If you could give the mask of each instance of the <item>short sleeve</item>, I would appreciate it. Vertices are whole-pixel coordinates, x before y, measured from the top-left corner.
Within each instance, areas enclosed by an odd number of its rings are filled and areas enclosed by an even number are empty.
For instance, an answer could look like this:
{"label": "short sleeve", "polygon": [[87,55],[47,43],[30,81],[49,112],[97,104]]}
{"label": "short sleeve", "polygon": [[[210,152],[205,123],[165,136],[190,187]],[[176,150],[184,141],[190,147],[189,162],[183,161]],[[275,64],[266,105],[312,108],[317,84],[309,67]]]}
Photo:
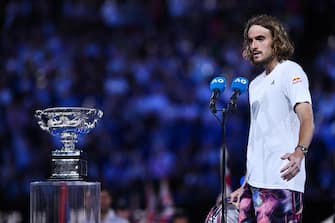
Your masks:
{"label": "short sleeve", "polygon": [[309,89],[309,84],[307,76],[303,70],[299,65],[295,64],[289,64],[291,65],[284,68],[286,69],[284,73],[285,76],[283,84],[284,93],[287,98],[288,98],[291,108],[294,110],[295,105],[299,103],[307,102],[311,104],[312,104],[311,95]]}

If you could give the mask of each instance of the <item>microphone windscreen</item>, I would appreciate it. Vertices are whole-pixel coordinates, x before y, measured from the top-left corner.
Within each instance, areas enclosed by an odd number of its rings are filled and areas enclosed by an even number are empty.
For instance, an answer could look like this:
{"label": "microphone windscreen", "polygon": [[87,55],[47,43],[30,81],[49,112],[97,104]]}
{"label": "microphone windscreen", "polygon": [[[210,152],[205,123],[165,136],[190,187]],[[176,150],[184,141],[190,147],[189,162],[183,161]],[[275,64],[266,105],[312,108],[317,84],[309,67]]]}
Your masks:
{"label": "microphone windscreen", "polygon": [[232,82],[231,89],[234,91],[238,90],[240,93],[241,94],[245,92],[247,90],[249,82],[248,79],[247,79],[243,77],[236,77]]}
{"label": "microphone windscreen", "polygon": [[226,81],[224,77],[215,77],[210,83],[210,91],[212,92],[216,90],[218,90],[220,93],[224,91],[226,86]]}

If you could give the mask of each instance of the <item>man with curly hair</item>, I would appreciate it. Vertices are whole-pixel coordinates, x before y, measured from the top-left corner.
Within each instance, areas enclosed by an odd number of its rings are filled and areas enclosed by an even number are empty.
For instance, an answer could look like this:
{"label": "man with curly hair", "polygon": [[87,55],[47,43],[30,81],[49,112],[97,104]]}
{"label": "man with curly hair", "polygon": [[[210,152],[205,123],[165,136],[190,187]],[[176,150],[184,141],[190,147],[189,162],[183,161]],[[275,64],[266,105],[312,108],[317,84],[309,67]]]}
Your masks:
{"label": "man with curly hair", "polygon": [[287,222],[294,223],[302,221],[303,198],[306,177],[305,166],[305,158],[313,136],[314,126],[312,104],[307,75],[299,64],[288,59],[293,55],[294,47],[282,23],[277,19],[268,15],[257,15],[247,21],[244,31],[243,56],[253,64],[262,66],[265,70],[255,77],[250,84],[249,89],[250,117],[250,125],[247,152],[247,171],[244,184],[238,189],[230,194],[230,198],[239,208],[238,222],[253,222],[262,223]]}

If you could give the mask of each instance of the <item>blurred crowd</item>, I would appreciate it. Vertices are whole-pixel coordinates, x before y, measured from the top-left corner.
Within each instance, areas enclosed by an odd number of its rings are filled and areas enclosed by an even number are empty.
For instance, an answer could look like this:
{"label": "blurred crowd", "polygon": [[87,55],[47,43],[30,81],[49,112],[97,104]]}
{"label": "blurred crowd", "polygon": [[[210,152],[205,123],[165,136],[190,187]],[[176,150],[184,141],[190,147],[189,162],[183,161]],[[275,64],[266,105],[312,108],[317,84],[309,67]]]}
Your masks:
{"label": "blurred crowd", "polygon": [[[224,76],[227,80],[227,87],[220,99],[219,106],[224,107],[231,94],[230,83],[235,76],[244,76],[250,80],[259,72],[241,57],[242,32],[244,23],[250,16],[259,13],[268,13],[278,17],[285,23],[296,46],[295,60],[301,64],[309,77],[315,115],[316,131],[307,160],[307,183],[305,196],[307,201],[319,203],[335,201],[335,25],[331,23],[335,18],[331,9],[335,8],[335,1],[321,1],[303,4],[300,0],[255,1],[181,0],[63,0],[46,1],[42,0],[11,0],[1,4],[0,69],[0,213],[18,211],[28,223],[29,209],[29,182],[48,179],[50,172],[50,155],[52,150],[61,147],[60,140],[40,129],[34,116],[35,110],[63,106],[81,106],[101,109],[105,113],[95,129],[87,135],[80,137],[77,146],[88,153],[88,180],[99,181],[112,192],[136,201],[132,205],[144,209],[149,207],[144,194],[148,184],[157,185],[164,179],[168,179],[174,206],[188,210],[192,215],[193,222],[202,222],[220,191],[220,148],[222,141],[221,122],[209,112],[208,103],[210,96],[209,81],[216,76]],[[227,115],[225,139],[228,153],[229,185],[233,188],[237,188],[245,170],[244,162],[249,122],[248,95],[244,94],[238,99],[238,111]],[[326,25],[323,30],[318,20]]]}

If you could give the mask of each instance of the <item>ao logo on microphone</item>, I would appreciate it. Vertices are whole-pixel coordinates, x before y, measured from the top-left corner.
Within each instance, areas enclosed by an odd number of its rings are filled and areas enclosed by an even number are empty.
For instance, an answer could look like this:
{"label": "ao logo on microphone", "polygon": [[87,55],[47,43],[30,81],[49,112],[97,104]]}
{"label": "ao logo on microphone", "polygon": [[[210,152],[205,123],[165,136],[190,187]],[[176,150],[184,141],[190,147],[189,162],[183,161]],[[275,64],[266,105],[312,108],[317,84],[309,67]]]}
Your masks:
{"label": "ao logo on microphone", "polygon": [[211,82],[212,84],[217,83],[225,84],[225,79],[220,77],[216,77],[218,78],[214,78]]}
{"label": "ao logo on microphone", "polygon": [[239,77],[235,78],[234,82],[240,83],[244,85],[247,85],[248,84],[248,80],[246,78],[242,77]]}

